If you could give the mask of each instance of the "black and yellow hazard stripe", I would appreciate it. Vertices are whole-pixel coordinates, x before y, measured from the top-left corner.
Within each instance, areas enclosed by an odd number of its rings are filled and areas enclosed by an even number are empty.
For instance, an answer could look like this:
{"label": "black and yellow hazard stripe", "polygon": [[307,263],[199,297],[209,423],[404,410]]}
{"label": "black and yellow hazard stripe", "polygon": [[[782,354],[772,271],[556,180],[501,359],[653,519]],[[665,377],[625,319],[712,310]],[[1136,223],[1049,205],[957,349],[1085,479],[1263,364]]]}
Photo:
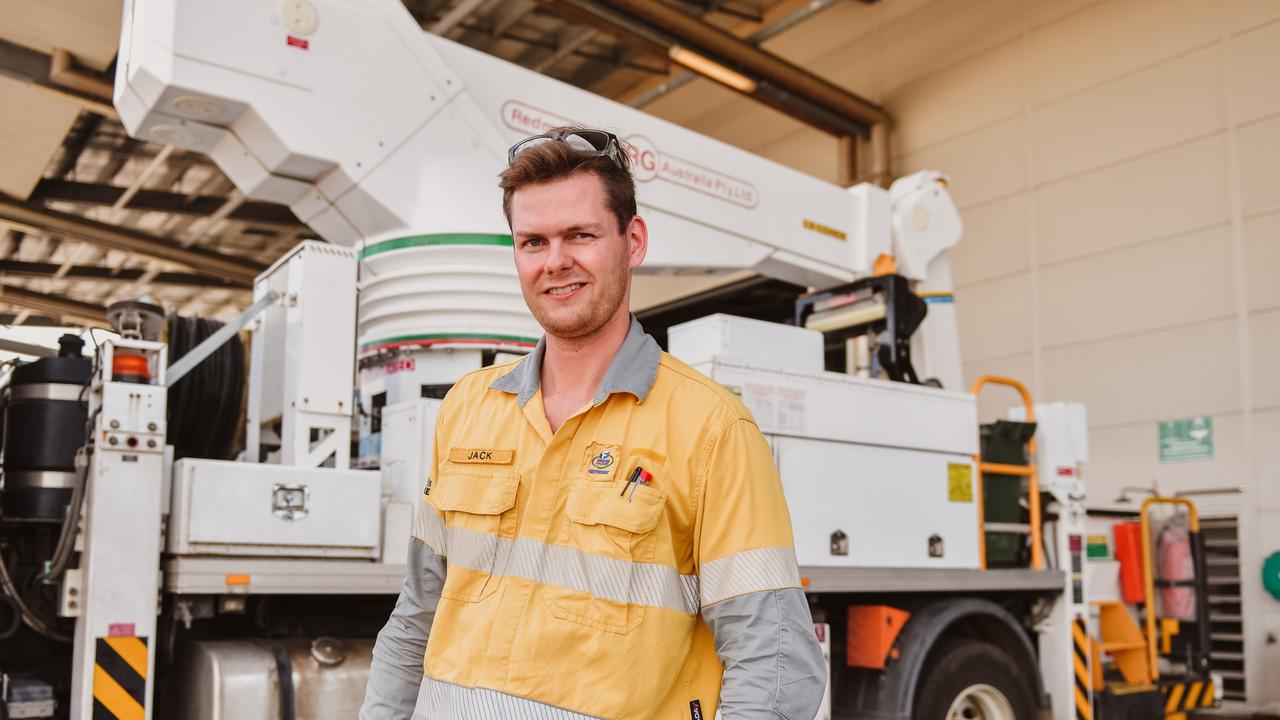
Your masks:
{"label": "black and yellow hazard stripe", "polygon": [[1161,689],[1164,697],[1166,716],[1178,715],[1194,709],[1212,706],[1214,699],[1214,686],[1212,682],[1201,680],[1194,680],[1186,682],[1176,682],[1163,685]]}
{"label": "black and yellow hazard stripe", "polygon": [[1084,618],[1076,618],[1072,624],[1073,650],[1073,662],[1075,685],[1074,695],[1077,720],[1092,720],[1092,707],[1090,703],[1092,677],[1089,668],[1089,645],[1086,621]]}
{"label": "black and yellow hazard stripe", "polygon": [[144,720],[145,715],[148,654],[147,637],[98,637],[96,645],[93,685],[93,720]]}

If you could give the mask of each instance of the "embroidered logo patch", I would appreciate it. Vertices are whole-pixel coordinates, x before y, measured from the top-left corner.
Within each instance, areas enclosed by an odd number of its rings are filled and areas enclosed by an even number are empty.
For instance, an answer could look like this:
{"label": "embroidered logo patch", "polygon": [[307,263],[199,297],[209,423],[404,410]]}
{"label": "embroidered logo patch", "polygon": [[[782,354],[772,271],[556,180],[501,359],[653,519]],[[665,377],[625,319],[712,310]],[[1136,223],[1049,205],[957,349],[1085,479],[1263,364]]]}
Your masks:
{"label": "embroidered logo patch", "polygon": [[591,468],[587,471],[597,474],[605,474],[611,469],[616,459],[613,453],[608,450],[603,450],[591,460]]}
{"label": "embroidered logo patch", "polygon": [[591,443],[586,450],[583,463],[582,471],[591,481],[611,480],[619,464],[620,445],[597,443]]}

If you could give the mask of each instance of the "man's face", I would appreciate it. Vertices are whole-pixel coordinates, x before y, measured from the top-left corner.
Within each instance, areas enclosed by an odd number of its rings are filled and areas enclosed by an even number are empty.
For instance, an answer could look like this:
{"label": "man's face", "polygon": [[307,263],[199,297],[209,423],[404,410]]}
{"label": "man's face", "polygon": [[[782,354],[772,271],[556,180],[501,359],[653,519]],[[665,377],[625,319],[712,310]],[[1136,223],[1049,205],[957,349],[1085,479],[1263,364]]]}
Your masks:
{"label": "man's face", "polygon": [[634,217],[623,232],[619,232],[617,220],[606,204],[606,196],[602,181],[595,174],[579,173],[563,180],[519,188],[511,198],[511,223],[515,249],[515,263],[525,301],[534,316],[548,334],[563,339],[583,338],[594,333],[620,312],[628,312],[630,273],[643,260],[647,247],[647,232],[643,220]]}

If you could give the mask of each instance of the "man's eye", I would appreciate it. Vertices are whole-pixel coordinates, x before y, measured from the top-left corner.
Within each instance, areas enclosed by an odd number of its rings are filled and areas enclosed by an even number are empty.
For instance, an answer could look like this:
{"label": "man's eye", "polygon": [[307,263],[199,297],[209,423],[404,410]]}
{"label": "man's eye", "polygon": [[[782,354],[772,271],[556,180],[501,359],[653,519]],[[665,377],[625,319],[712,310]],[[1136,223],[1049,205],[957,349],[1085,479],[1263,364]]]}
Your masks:
{"label": "man's eye", "polygon": [[586,232],[580,232],[575,235],[576,238],[583,239],[589,239],[595,237],[592,233]]}
{"label": "man's eye", "polygon": [[538,247],[542,245],[545,241],[539,238],[535,238],[531,239],[528,239],[522,242],[522,247]]}

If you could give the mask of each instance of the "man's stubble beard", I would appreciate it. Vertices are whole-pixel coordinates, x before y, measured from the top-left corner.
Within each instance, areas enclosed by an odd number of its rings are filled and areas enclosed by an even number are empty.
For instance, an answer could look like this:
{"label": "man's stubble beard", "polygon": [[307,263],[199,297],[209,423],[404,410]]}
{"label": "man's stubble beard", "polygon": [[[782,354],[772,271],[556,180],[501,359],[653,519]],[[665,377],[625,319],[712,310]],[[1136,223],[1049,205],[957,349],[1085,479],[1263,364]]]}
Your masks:
{"label": "man's stubble beard", "polygon": [[591,283],[602,292],[599,301],[568,317],[543,312],[544,304],[530,304],[531,310],[536,320],[548,335],[563,339],[577,339],[587,337],[596,332],[612,318],[622,303],[626,295],[629,268],[624,259],[616,265],[614,272],[606,284]]}

